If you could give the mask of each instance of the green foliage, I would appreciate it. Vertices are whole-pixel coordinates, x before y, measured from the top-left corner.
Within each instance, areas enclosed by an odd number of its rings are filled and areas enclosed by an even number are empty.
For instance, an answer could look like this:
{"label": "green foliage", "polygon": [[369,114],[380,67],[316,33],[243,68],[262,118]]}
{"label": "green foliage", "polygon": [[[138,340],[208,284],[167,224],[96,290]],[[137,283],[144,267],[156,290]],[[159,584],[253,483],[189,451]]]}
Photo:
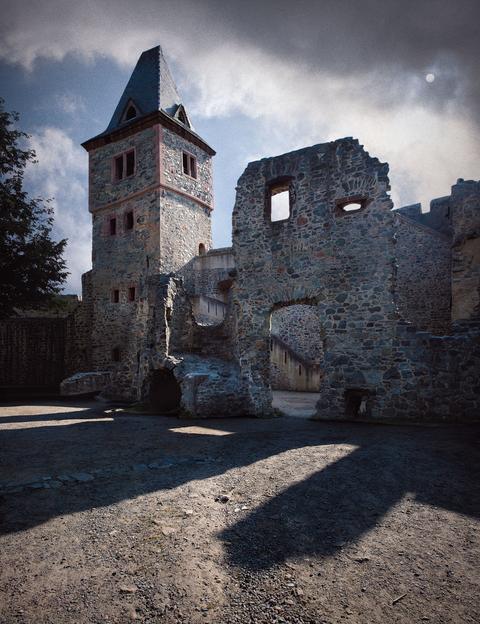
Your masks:
{"label": "green foliage", "polygon": [[35,151],[20,147],[30,136],[14,127],[18,119],[18,114],[4,111],[4,101],[0,99],[0,318],[10,316],[14,307],[26,307],[45,302],[58,293],[68,274],[63,256],[66,243],[66,239],[56,242],[50,238],[53,221],[53,210],[49,205],[49,201],[38,198],[30,198],[23,188],[25,167],[30,163],[35,163]]}

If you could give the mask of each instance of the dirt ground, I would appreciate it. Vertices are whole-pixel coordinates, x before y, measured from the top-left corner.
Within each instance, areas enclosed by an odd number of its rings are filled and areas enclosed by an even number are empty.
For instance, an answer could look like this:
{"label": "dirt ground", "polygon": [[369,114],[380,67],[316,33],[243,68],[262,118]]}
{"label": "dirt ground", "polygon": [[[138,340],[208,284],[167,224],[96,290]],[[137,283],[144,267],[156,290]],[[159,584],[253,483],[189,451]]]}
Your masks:
{"label": "dirt ground", "polygon": [[72,402],[0,406],[0,623],[46,624],[121,623],[365,623],[478,623],[480,619],[479,531],[480,499],[479,430],[473,426],[416,427],[314,422],[298,418],[186,421],[163,417],[104,414],[99,404]]}

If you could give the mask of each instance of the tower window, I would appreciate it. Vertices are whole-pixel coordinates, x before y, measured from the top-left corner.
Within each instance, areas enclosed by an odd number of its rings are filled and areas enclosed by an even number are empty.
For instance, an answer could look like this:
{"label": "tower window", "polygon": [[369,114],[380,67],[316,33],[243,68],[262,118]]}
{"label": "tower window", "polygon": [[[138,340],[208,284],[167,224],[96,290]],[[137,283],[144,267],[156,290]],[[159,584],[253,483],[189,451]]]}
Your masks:
{"label": "tower window", "polygon": [[112,361],[117,362],[119,362],[121,358],[120,348],[118,347],[116,347],[112,349]]}
{"label": "tower window", "polygon": [[119,303],[120,299],[120,293],[118,289],[114,289],[113,291],[112,289],[112,297],[111,299],[113,303]]}
{"label": "tower window", "polygon": [[111,218],[109,223],[109,227],[110,235],[116,235],[116,218]]}
{"label": "tower window", "polygon": [[206,249],[204,244],[202,243],[200,243],[199,246],[199,255],[201,255],[201,256],[206,254]]}
{"label": "tower window", "polygon": [[127,211],[125,215],[125,229],[128,230],[132,230],[134,227],[134,218],[133,211]]}
{"label": "tower window", "polygon": [[119,181],[129,177],[133,176],[135,172],[135,150],[134,149],[127,151],[122,154],[115,156],[114,160],[113,173],[115,181]]}
{"label": "tower window", "polygon": [[127,110],[125,116],[125,120],[128,121],[136,117],[137,116],[137,112],[134,106],[132,105],[130,105]]}
{"label": "tower window", "polygon": [[136,288],[134,287],[129,287],[128,290],[128,300],[131,302],[135,301],[136,297]]}
{"label": "tower window", "polygon": [[197,177],[197,165],[195,156],[192,155],[186,152],[183,152],[183,170],[184,174],[188,175],[196,179]]}

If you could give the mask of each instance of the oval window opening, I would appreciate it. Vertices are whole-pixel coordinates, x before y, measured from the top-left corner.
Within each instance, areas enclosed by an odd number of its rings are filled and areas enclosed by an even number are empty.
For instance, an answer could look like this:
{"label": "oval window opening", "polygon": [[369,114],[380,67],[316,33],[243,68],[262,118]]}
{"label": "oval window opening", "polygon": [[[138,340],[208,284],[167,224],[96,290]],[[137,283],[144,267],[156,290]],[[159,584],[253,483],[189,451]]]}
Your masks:
{"label": "oval window opening", "polygon": [[351,212],[355,212],[361,210],[363,206],[361,202],[350,202],[348,203],[340,206],[341,210],[344,212],[350,213]]}

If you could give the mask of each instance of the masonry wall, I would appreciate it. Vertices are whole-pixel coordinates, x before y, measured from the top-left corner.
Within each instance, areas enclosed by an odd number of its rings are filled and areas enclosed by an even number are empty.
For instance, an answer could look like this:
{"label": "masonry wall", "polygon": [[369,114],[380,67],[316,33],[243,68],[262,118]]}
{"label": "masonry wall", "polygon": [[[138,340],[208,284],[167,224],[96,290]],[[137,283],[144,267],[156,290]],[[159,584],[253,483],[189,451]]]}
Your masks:
{"label": "masonry wall", "polygon": [[397,266],[395,292],[395,300],[402,319],[409,321],[418,329],[441,335],[451,333],[451,238],[445,234],[408,217],[403,216],[399,211],[394,211],[396,232],[396,245],[395,249]]}
{"label": "masonry wall", "polygon": [[[269,321],[272,310],[281,305],[296,303],[316,304],[325,337],[325,375],[320,402],[324,416],[343,410],[345,388],[371,387],[389,364],[392,326],[395,318],[393,295],[394,245],[394,227],[388,190],[388,166],[369,156],[355,140],[345,139],[249,164],[239,181],[233,220],[233,246],[238,276],[234,295],[239,311],[238,326],[239,360],[243,378],[248,381],[250,403],[247,409],[258,415],[269,413],[271,406],[269,353],[268,349]],[[268,207],[269,187],[274,180],[290,178],[291,215],[288,220],[270,223]],[[338,204],[359,197],[365,205],[356,213],[342,213]],[[375,408],[381,410],[381,400]]]}
{"label": "masonry wall", "polygon": [[452,188],[452,221],[454,230],[452,256],[452,320],[457,324],[461,322],[480,323],[480,182],[459,180]]}

